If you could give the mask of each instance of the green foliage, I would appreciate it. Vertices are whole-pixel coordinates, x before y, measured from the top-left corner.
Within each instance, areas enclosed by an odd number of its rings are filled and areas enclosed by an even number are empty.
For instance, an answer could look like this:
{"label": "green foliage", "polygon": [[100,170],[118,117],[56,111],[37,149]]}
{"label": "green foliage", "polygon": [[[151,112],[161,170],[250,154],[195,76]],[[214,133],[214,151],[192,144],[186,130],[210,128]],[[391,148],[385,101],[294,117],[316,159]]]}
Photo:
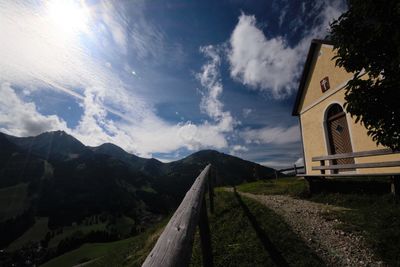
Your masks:
{"label": "green foliage", "polygon": [[398,266],[400,262],[400,206],[391,195],[382,195],[384,196],[361,194],[320,194],[313,197],[311,200],[319,202],[347,208],[326,216],[339,218],[343,223],[340,227],[342,230],[362,234],[380,257],[391,266]]}
{"label": "green foliage", "polygon": [[265,180],[242,184],[238,186],[237,185],[237,189],[242,192],[246,192],[256,194],[285,194],[293,196],[304,196],[308,194],[307,184],[305,180],[294,177],[287,178],[281,178],[273,180]]}
{"label": "green foliage", "polygon": [[[215,266],[274,266],[275,264],[271,256],[271,251],[267,249],[263,246],[259,235],[255,230],[250,220],[239,201],[232,193],[217,191],[215,199],[215,213],[209,215],[213,254]],[[255,201],[242,197],[243,203],[256,218],[259,227],[269,239],[273,246],[277,250],[290,266],[323,266],[322,261],[318,257],[291,229],[280,216]],[[196,235],[194,246],[191,266],[201,266],[201,251],[199,237]]]}
{"label": "green foliage", "polygon": [[337,52],[336,61],[336,65],[343,67],[349,72],[354,73],[353,79],[346,84],[345,104],[346,110],[367,128],[368,134],[378,143],[396,150],[400,149],[400,38],[400,2],[396,0],[375,1],[349,0],[349,9],[331,24],[330,38]]}

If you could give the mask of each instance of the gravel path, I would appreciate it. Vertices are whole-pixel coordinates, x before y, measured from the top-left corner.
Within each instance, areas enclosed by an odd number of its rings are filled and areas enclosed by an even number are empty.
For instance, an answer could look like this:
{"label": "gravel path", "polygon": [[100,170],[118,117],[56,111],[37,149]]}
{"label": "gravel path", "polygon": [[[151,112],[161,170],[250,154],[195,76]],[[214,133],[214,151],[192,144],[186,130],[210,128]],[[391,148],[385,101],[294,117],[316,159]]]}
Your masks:
{"label": "gravel path", "polygon": [[362,237],[351,233],[347,233],[335,228],[341,222],[337,219],[329,220],[321,214],[335,210],[343,210],[344,208],[321,204],[299,199],[295,199],[291,197],[282,195],[256,195],[248,193],[240,193],[240,194],[249,198],[256,200],[282,216],[297,234],[302,237],[309,246],[315,250],[328,266],[388,266],[381,261],[378,261],[371,250],[366,245]]}

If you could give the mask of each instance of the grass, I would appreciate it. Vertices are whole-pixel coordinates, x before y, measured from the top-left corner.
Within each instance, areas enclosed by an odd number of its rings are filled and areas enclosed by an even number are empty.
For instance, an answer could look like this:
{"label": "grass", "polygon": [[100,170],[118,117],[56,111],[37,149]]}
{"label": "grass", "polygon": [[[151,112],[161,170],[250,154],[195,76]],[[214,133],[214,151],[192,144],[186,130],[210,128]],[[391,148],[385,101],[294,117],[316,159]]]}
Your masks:
{"label": "grass", "polygon": [[256,194],[272,194],[270,195],[282,194],[294,196],[303,196],[307,194],[307,184],[305,180],[300,178],[292,177],[287,178],[280,178],[276,180],[261,180],[254,182],[242,184],[236,187],[240,192],[246,192]]}
{"label": "grass", "polygon": [[400,205],[394,200],[393,196],[388,195],[346,194],[330,193],[332,194],[319,194],[311,198],[312,201],[344,207],[347,209],[340,211],[336,211],[332,214],[326,216],[338,218],[343,222],[339,227],[343,231],[361,234],[379,257],[392,266],[400,266]]}
{"label": "grass", "polygon": [[[240,201],[233,193],[217,191],[215,199],[215,213],[209,217],[214,261],[214,266],[273,266],[278,261],[284,259],[289,265],[298,266],[323,266],[322,262],[316,255],[290,228],[283,220],[280,216],[255,201],[242,197]],[[191,266],[201,266],[201,250],[198,236],[196,236],[194,246]],[[249,213],[255,216],[256,223],[249,218]]]}
{"label": "grass", "polygon": [[[400,266],[400,203],[394,199],[392,195],[388,194],[381,195],[361,193],[325,193],[317,194],[309,198],[307,192],[307,185],[306,181],[293,178],[285,178],[274,181],[258,181],[253,183],[243,184],[237,187],[239,191],[247,192],[257,194],[282,194],[305,198],[311,201],[342,207],[341,209],[333,209],[323,215],[328,219],[339,219],[342,223],[337,227],[344,231],[358,234],[363,236],[368,244],[380,258],[391,266]],[[339,187],[353,186],[356,182],[361,183],[359,186],[370,187],[372,183],[384,183],[385,180],[367,177],[366,179],[352,179],[347,180],[343,179],[338,180]]]}
{"label": "grass", "polygon": [[160,233],[167,221],[163,219],[163,221],[155,225],[146,231],[136,236],[127,239],[106,243],[93,243],[85,244],[78,248],[53,259],[41,266],[45,267],[53,267],[73,266],[81,263],[88,262],[85,266],[140,266],[154,245]]}
{"label": "grass", "polygon": [[3,221],[18,215],[24,211],[28,207],[27,192],[28,184],[22,183],[17,185],[0,189],[0,221]]}
{"label": "grass", "polygon": [[69,226],[63,227],[63,230],[61,234],[56,235],[51,239],[50,240],[48,246],[51,247],[57,247],[60,241],[68,237],[69,236],[73,235],[74,232],[80,231],[85,234],[90,232],[93,231],[100,230],[98,231],[105,230],[106,228],[106,223],[98,223],[100,224],[84,225],[79,225]]}
{"label": "grass", "polygon": [[36,220],[35,224],[30,228],[21,236],[17,239],[12,242],[7,248],[7,250],[12,251],[16,250],[23,246],[25,244],[31,242],[37,242],[43,239],[46,234],[48,231],[48,218],[46,217],[37,217]]}

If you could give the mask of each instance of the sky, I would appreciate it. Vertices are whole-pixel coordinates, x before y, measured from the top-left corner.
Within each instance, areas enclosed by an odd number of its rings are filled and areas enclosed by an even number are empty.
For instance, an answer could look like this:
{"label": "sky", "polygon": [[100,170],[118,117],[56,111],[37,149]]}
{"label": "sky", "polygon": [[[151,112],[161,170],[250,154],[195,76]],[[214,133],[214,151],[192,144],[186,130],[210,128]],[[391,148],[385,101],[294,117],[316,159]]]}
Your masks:
{"label": "sky", "polygon": [[202,149],[213,149],[271,167],[280,168],[302,163],[302,149],[298,120],[291,113],[300,77],[311,40],[325,38],[329,31],[329,23],[346,10],[345,2],[337,0],[298,1],[282,0],[267,1],[225,0],[215,1],[111,0],[0,0],[0,132],[18,136],[32,136],[48,131],[63,130],[90,146],[111,142],[136,155],[149,158],[153,157],[165,162],[176,160]]}

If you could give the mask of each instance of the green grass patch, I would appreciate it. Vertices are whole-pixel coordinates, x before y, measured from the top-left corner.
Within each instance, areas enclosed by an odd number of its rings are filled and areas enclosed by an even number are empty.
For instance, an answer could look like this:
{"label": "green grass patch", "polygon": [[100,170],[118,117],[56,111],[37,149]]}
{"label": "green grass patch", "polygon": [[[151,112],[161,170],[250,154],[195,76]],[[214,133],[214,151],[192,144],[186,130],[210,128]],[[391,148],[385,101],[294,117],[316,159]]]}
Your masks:
{"label": "green grass patch", "polygon": [[81,225],[67,226],[62,228],[62,233],[59,234],[54,236],[49,242],[48,246],[51,247],[56,247],[60,243],[59,242],[68,237],[73,235],[76,232],[83,232],[81,233],[86,234],[92,231],[101,231],[106,229],[106,223],[100,223],[98,224],[85,225],[79,224]]}
{"label": "green grass patch", "polygon": [[295,177],[291,177],[287,178],[283,178],[267,180],[260,180],[255,182],[240,184],[242,185],[237,186],[237,189],[242,192],[246,192],[256,194],[282,194],[294,196],[304,196],[308,194],[308,190],[307,183],[304,179]]}
{"label": "green grass patch", "polygon": [[386,262],[392,266],[400,266],[400,203],[396,203],[392,195],[350,194],[337,194],[319,194],[312,197],[311,200],[317,202],[329,204],[346,208],[341,211],[334,211],[328,215],[331,217],[334,216],[344,222],[339,228],[345,231],[356,233],[363,235],[376,253],[380,257]]}
{"label": "green grass patch", "polygon": [[16,216],[22,213],[26,209],[28,208],[29,201],[27,198],[27,192],[28,184],[22,183],[17,185],[0,189],[0,222]]}
{"label": "green grass patch", "polygon": [[143,262],[154,245],[163,228],[168,220],[164,220],[140,234],[130,238],[114,242],[104,243],[93,243],[85,244],[78,248],[53,259],[41,266],[45,267],[53,267],[73,266],[85,262],[89,262],[86,266],[140,266]]}
{"label": "green grass patch", "polygon": [[[323,266],[324,264],[318,257],[289,227],[280,216],[255,201],[242,197],[242,201],[250,213],[255,216],[259,228],[263,234],[257,233],[243,207],[233,193],[217,191],[215,201],[215,213],[209,216],[214,262],[214,266],[271,266],[275,265],[276,259],[275,251],[291,266]],[[196,235],[192,257],[192,266],[202,266],[200,242]],[[271,246],[270,248],[263,246],[266,236],[270,242]],[[270,256],[274,253],[274,257]]]}
{"label": "green grass patch", "polygon": [[34,225],[30,228],[21,236],[10,244],[7,248],[7,250],[12,251],[16,250],[20,248],[25,244],[29,243],[30,242],[37,242],[43,239],[48,231],[48,218],[46,217],[37,217]]}

